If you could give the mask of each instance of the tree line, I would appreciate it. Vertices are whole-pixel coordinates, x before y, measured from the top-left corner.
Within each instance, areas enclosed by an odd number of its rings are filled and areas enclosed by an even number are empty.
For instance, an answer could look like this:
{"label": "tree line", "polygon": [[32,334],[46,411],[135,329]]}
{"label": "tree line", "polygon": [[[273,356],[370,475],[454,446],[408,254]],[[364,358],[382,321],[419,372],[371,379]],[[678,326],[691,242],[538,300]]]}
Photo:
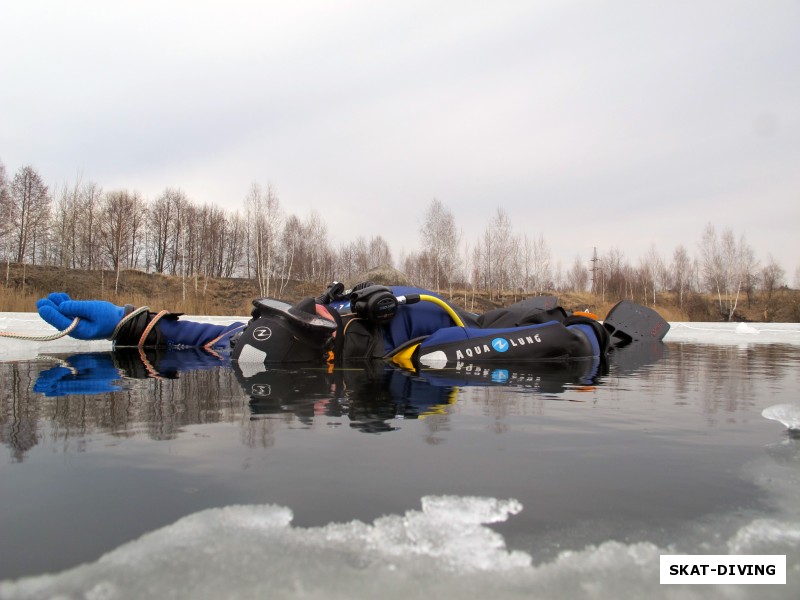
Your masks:
{"label": "tree line", "polygon": [[584,259],[577,255],[568,267],[555,259],[543,235],[515,231],[510,216],[499,206],[479,237],[468,240],[459,229],[454,214],[438,199],[431,200],[422,222],[419,249],[394,258],[387,242],[380,235],[333,243],[324,221],[315,211],[301,218],[284,210],[274,186],[253,183],[239,210],[225,210],[215,206],[194,204],[181,189],[168,187],[152,201],[131,190],[104,190],[95,182],[81,180],[50,189],[33,166],[23,166],[10,178],[0,162],[0,256],[6,264],[6,281],[10,263],[49,265],[73,269],[112,270],[118,275],[127,268],[196,279],[243,277],[256,281],[262,295],[281,295],[290,279],[325,284],[335,279],[347,280],[374,267],[390,265],[400,269],[416,284],[436,291],[463,294],[465,306],[478,292],[494,299],[564,291],[590,291],[608,300],[628,298],[655,306],[663,293],[675,294],[681,308],[692,292],[713,293],[723,316],[731,319],[741,298],[758,291],[770,298],[785,283],[786,273],[772,256],[762,265],[745,239],[729,229],[719,231],[709,223],[694,253],[680,244],[666,258],[653,246],[633,264],[614,246]]}

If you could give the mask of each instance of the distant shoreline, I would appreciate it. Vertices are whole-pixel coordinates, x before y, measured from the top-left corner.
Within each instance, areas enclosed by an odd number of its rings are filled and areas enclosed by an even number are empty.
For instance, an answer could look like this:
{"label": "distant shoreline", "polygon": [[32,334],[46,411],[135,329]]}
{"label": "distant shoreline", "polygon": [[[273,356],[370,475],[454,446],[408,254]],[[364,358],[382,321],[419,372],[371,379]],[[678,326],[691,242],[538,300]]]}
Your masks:
{"label": "distant shoreline", "polygon": [[[193,278],[127,270],[118,275],[112,271],[93,271],[66,269],[49,266],[10,264],[6,276],[0,279],[0,312],[35,312],[36,299],[55,291],[63,291],[78,299],[102,299],[119,304],[147,305],[155,309],[163,308],[187,314],[243,317],[252,311],[252,299],[261,296],[256,281],[244,278]],[[762,292],[741,293],[732,321],[763,323],[800,323],[800,290],[781,288],[772,292],[769,298]],[[682,307],[675,292],[656,292],[656,300],[634,297],[629,299],[652,307],[670,322],[723,322],[716,295],[693,292],[685,293]],[[531,294],[508,292],[490,299],[486,293],[454,288],[451,297],[448,290],[441,290],[441,294],[455,305],[479,313],[501,306],[507,306]],[[605,297],[587,292],[547,290],[545,294],[557,296],[561,305],[568,310],[589,310],[602,318],[620,298]],[[326,284],[290,280],[282,283],[283,293],[277,293],[278,282],[272,283],[277,290],[269,295],[291,302],[307,296],[315,296],[325,289]],[[382,281],[371,271],[362,276],[385,285],[397,282]]]}

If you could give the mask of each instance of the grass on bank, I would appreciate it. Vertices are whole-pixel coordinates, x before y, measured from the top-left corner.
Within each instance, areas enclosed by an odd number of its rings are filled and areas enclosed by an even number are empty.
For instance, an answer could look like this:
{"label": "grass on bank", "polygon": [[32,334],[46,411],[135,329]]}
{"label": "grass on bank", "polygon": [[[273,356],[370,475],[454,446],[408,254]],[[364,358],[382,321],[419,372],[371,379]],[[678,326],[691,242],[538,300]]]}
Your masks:
{"label": "grass on bank", "polygon": [[[118,279],[113,271],[66,270],[61,268],[24,265],[11,265],[4,279],[0,279],[0,312],[35,312],[35,301],[51,292],[62,291],[77,299],[103,299],[119,305],[149,306],[155,311],[163,309],[192,315],[248,316],[252,308],[251,299],[261,296],[256,281],[242,278],[223,279],[187,278],[134,271],[122,271]],[[760,294],[753,294],[749,299],[742,293],[736,312],[737,319],[766,322],[800,322],[800,290],[780,289],[768,300]],[[674,293],[657,294],[655,306],[650,298],[646,305],[653,307],[668,321],[722,321],[716,296],[692,293],[686,296],[681,307]],[[572,311],[588,310],[602,318],[619,299],[599,296],[586,292],[551,292],[565,309]],[[455,305],[479,313],[495,308],[509,305],[524,296],[509,294],[490,300],[486,294],[454,289],[450,301]],[[325,286],[306,282],[289,281],[281,293],[273,287],[270,295],[291,302],[320,293]],[[644,303],[642,298],[633,298],[636,302]],[[450,296],[443,290],[443,297]]]}

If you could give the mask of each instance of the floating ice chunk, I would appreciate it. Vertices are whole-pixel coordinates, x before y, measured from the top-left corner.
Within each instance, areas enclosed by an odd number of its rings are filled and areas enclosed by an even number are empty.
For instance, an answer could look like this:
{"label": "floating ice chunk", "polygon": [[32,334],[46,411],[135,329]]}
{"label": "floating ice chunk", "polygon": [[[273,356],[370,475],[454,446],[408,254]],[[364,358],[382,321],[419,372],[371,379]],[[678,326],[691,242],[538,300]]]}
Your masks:
{"label": "floating ice chunk", "polygon": [[431,517],[449,520],[462,524],[481,524],[503,522],[507,520],[509,516],[518,514],[523,508],[521,503],[514,499],[506,500],[499,500],[494,498],[478,497],[438,496],[427,496],[422,498],[422,505],[423,513]]}
{"label": "floating ice chunk", "polygon": [[[623,598],[729,600],[734,597],[727,586],[693,592],[685,587],[676,594],[669,586],[658,586],[659,556],[677,551],[648,541],[629,543],[611,540],[574,550],[563,550],[554,560],[535,566],[524,552],[509,552],[502,537],[487,527],[485,523],[502,521],[522,510],[519,501],[477,497],[436,496],[422,498],[422,509],[383,517],[370,524],[358,521],[307,528],[292,527],[292,510],[274,505],[237,506],[201,511],[112,551],[94,562],[57,574],[0,582],[0,597],[4,600],[50,598],[105,600],[151,597],[202,600],[208,598],[293,598],[329,600],[367,598],[397,599],[454,597],[464,600],[492,598],[592,598],[604,600]],[[789,573],[800,569],[795,550],[800,542],[800,523],[794,518],[748,520],[720,543],[732,554],[787,554]],[[797,581],[787,581],[788,585],[772,598],[797,597]],[[707,536],[703,533],[699,549],[693,541],[686,547],[690,553],[705,548]]]}
{"label": "floating ice chunk", "polygon": [[776,547],[785,546],[789,548],[797,548],[800,543],[800,526],[795,522],[788,522],[771,519],[757,519],[742,527],[729,541],[728,546],[730,554],[739,554],[776,553]]}
{"label": "floating ice chunk", "polygon": [[737,325],[735,330],[737,334],[760,334],[759,330],[747,324],[747,323],[742,322]]}
{"label": "floating ice chunk", "polygon": [[376,597],[384,587],[408,581],[408,573],[430,581],[455,581],[461,576],[475,576],[482,571],[502,572],[531,566],[531,556],[521,551],[508,551],[503,537],[484,523],[502,521],[521,510],[520,502],[488,497],[423,497],[423,510],[379,518],[371,525],[357,521],[314,528],[291,527],[292,513],[288,508],[271,505],[226,507],[198,512],[122,546],[93,562],[57,574],[0,582],[0,599],[19,598],[88,597],[108,599],[138,597],[216,598],[225,597]]}
{"label": "floating ice chunk", "polygon": [[352,524],[327,526],[328,541],[333,534],[343,540],[349,537],[359,545],[366,544],[372,555],[395,559],[404,559],[420,557],[433,561],[438,568],[458,572],[472,572],[478,570],[504,570],[531,565],[531,557],[524,552],[507,552],[504,537],[483,525],[505,521],[511,515],[519,513],[523,506],[517,501],[478,497],[428,496],[422,498],[422,511],[409,511],[402,515],[389,515],[376,520],[373,527],[367,527],[356,532]]}
{"label": "floating ice chunk", "polygon": [[762,416],[768,419],[778,421],[785,425],[790,432],[800,434],[800,405],[786,403],[770,406],[762,411]]}

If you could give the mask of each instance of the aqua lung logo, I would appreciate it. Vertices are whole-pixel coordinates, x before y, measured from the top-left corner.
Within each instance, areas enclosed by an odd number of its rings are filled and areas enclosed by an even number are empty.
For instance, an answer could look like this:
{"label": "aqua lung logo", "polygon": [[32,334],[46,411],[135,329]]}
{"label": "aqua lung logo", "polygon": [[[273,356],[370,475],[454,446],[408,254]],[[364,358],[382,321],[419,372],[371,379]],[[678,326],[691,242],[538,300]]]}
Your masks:
{"label": "aqua lung logo", "polygon": [[495,383],[504,383],[508,382],[509,376],[509,372],[504,369],[497,369],[491,372],[491,381]]}
{"label": "aqua lung logo", "polygon": [[455,356],[456,360],[462,360],[466,358],[475,358],[484,355],[493,354],[494,352],[505,353],[511,348],[541,343],[542,342],[540,334],[530,335],[507,339],[499,337],[495,338],[491,341],[491,346],[488,344],[480,344],[465,348],[455,350]]}
{"label": "aqua lung logo", "polygon": [[491,344],[495,351],[500,352],[506,352],[509,347],[508,341],[503,338],[495,338]]}
{"label": "aqua lung logo", "polygon": [[521,372],[511,371],[504,369],[494,369],[484,366],[461,362],[455,363],[455,371],[460,375],[482,381],[490,380],[492,383],[503,384],[520,384],[537,388],[541,387],[541,376],[528,372]]}
{"label": "aqua lung logo", "polygon": [[259,326],[253,330],[253,338],[258,341],[264,341],[268,340],[271,336],[272,332],[270,328],[265,326]]}

